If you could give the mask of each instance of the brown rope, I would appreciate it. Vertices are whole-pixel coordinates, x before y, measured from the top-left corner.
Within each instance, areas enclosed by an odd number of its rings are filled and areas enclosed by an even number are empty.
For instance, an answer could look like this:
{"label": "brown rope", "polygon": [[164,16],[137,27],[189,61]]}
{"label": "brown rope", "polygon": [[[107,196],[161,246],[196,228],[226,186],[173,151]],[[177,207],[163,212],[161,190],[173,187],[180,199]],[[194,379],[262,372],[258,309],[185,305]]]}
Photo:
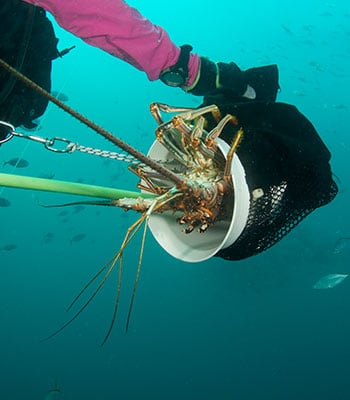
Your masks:
{"label": "brown rope", "polygon": [[2,67],[19,79],[28,86],[55,104],[60,108],[108,140],[133,156],[141,162],[148,166],[152,169],[176,184],[179,187],[184,185],[184,180],[174,173],[148,157],[142,153],[109,132],[62,102],[56,98],[47,91],[18,71],[0,58],[0,66]]}

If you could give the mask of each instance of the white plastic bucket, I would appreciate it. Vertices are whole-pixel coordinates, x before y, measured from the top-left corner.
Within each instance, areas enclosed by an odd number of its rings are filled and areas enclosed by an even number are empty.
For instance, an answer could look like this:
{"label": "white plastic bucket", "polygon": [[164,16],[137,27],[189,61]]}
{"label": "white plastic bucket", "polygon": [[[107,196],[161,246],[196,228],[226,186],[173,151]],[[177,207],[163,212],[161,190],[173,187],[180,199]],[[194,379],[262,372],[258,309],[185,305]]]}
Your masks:
{"label": "white plastic bucket", "polygon": [[[172,256],[186,262],[200,262],[208,259],[215,255],[220,249],[227,248],[235,242],[245,227],[248,215],[250,196],[245,177],[245,172],[238,156],[234,154],[231,170],[234,194],[234,201],[232,205],[232,215],[230,220],[217,222],[213,225],[204,233],[200,233],[195,230],[187,235],[183,231],[183,227],[177,223],[177,219],[182,213],[167,212],[158,214],[156,213],[152,214],[149,221],[149,227],[154,237],[161,247]],[[164,146],[157,141],[155,141],[147,154],[153,159],[162,161],[171,160],[173,157]],[[218,138],[217,143],[220,150],[226,158],[230,146],[223,139]]]}

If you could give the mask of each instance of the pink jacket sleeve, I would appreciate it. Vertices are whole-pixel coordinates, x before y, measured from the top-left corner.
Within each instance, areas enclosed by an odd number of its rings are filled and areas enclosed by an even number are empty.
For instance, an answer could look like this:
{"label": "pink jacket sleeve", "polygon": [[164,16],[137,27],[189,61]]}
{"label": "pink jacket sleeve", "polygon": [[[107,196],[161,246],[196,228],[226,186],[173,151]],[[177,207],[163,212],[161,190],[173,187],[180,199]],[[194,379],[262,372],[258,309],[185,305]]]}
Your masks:
{"label": "pink jacket sleeve", "polygon": [[[179,56],[180,50],[170,39],[167,33],[160,27],[153,24],[139,13],[136,9],[129,6],[122,0],[23,0],[27,2],[42,7],[53,15],[60,26],[66,30],[79,37],[89,44],[97,47],[131,64],[141,70],[145,71],[150,80],[158,80],[161,70],[175,64]],[[191,54],[189,65],[189,78],[187,85],[191,85],[197,74],[199,66],[199,55]]]}

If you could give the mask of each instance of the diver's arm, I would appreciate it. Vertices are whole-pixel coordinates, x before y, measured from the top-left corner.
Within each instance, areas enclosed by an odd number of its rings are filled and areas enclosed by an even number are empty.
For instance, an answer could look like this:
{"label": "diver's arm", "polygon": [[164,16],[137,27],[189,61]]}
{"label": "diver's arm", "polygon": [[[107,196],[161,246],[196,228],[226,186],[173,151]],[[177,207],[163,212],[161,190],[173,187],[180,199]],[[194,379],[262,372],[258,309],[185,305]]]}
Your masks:
{"label": "diver's arm", "polygon": [[[275,101],[278,89],[278,70],[276,65],[250,69],[244,72],[234,63],[215,63],[207,58],[188,52],[189,46],[182,52],[170,39],[167,33],[160,27],[153,24],[139,13],[136,9],[129,6],[122,0],[22,0],[28,3],[38,5],[53,14],[58,24],[68,31],[81,38],[91,45],[96,46],[146,72],[149,79],[154,80],[161,78],[163,82],[171,86],[179,86],[186,91],[196,96],[219,95],[224,93],[230,102],[240,101],[244,98],[249,100],[264,101]],[[181,80],[174,79],[173,76],[181,76]]]}
{"label": "diver's arm", "polygon": [[[180,48],[173,43],[164,29],[152,23],[141,15],[136,9],[129,6],[122,0],[76,0],[72,1],[66,0],[22,0],[28,3],[39,6],[50,12],[61,27],[82,39],[86,42],[103,50],[131,64],[141,70],[145,71],[150,80],[155,80],[159,78],[161,71],[175,64],[179,58]],[[189,72],[187,84],[191,85],[198,74],[199,62],[199,55],[191,54],[188,66]]]}

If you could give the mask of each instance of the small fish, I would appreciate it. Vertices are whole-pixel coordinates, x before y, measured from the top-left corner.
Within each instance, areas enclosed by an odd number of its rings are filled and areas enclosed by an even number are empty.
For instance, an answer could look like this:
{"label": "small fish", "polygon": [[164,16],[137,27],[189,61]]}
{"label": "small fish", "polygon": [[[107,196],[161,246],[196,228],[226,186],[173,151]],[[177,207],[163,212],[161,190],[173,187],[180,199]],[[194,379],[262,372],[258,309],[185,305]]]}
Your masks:
{"label": "small fish", "polygon": [[306,32],[311,33],[313,29],[313,26],[311,25],[304,25],[303,28]]}
{"label": "small fish", "polygon": [[71,244],[79,242],[86,238],[86,234],[82,233],[78,234],[77,234],[70,239],[70,242]]}
{"label": "small fish", "polygon": [[9,207],[11,205],[10,201],[5,198],[1,197],[0,198],[0,207]]}
{"label": "small fish", "polygon": [[74,206],[74,209],[73,214],[77,214],[83,211],[83,209],[84,211],[86,207],[82,205],[78,205]]}
{"label": "small fish", "polygon": [[305,93],[303,91],[299,90],[293,90],[293,91],[292,93],[297,96],[302,97],[306,96],[305,95]]}
{"label": "small fish", "polygon": [[53,179],[55,177],[55,173],[42,173],[38,176],[41,178],[46,179]]}
{"label": "small fish", "polygon": [[311,61],[310,60],[309,65],[312,67],[316,70],[320,72],[324,72],[325,71],[325,67],[316,61]]}
{"label": "small fish", "polygon": [[7,251],[11,251],[16,249],[17,247],[17,245],[15,244],[9,244],[2,246],[0,249],[0,250]]}
{"label": "small fish", "polygon": [[347,106],[343,104],[335,104],[334,103],[333,108],[337,109],[342,110],[347,108]]}
{"label": "small fish", "polygon": [[340,254],[347,250],[349,251],[350,249],[350,237],[342,237],[337,240],[333,249],[333,254]]}
{"label": "small fish", "polygon": [[45,244],[49,244],[53,241],[54,237],[54,234],[51,232],[49,232],[45,234],[42,240],[42,243]]}
{"label": "small fish", "polygon": [[345,279],[350,275],[346,274],[340,274],[334,273],[336,274],[330,274],[323,277],[319,280],[313,285],[313,289],[329,289],[333,288],[341,283]]}
{"label": "small fish", "polygon": [[19,168],[25,168],[29,166],[29,162],[27,160],[20,158],[13,158],[7,161],[4,161],[3,166],[7,165],[8,164],[14,167]]}
{"label": "small fish", "polygon": [[332,17],[333,15],[334,14],[328,11],[326,11],[318,13],[318,16],[325,17]]}
{"label": "small fish", "polygon": [[282,29],[288,34],[290,35],[294,35],[294,34],[290,28],[285,25],[281,25]]}
{"label": "small fish", "polygon": [[69,98],[65,93],[57,91],[52,91],[51,95],[52,94],[57,100],[63,101],[61,102],[65,102],[69,101]]}
{"label": "small fish", "polygon": [[58,216],[60,217],[64,217],[70,214],[69,213],[68,211],[67,211],[62,211],[58,213]]}

